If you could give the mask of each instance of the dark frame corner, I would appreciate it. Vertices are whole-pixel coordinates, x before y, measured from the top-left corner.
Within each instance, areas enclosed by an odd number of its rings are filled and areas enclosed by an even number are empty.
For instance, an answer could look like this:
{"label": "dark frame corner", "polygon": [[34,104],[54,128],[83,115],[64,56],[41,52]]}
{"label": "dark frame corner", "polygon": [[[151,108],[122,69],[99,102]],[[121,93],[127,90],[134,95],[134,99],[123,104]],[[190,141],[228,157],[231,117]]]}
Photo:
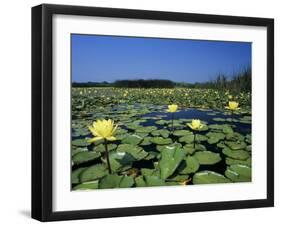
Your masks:
{"label": "dark frame corner", "polygon": [[[43,4],[32,8],[32,218],[42,221],[69,220],[78,219],[127,216],[157,214],[203,211],[266,207],[274,206],[274,100],[274,19],[260,18],[196,14],[169,12],[136,10],[92,7],[72,6]],[[52,15],[59,14],[91,16],[145,19],[175,21],[222,24],[229,24],[267,27],[267,198],[259,200],[235,201],[204,203],[140,207],[87,210],[79,210],[60,212],[53,212],[52,209],[52,75]]]}

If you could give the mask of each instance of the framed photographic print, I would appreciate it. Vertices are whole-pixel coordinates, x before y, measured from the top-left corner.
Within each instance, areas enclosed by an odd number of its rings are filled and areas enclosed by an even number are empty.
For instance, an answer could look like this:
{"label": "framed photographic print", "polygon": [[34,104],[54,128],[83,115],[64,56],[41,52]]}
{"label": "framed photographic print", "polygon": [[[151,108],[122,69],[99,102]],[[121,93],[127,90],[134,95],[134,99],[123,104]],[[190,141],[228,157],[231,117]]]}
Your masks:
{"label": "framed photographic print", "polygon": [[259,207],[274,206],[274,152],[274,23],[273,19],[152,11],[43,4],[32,8],[32,217],[41,221],[46,221],[126,216]]}

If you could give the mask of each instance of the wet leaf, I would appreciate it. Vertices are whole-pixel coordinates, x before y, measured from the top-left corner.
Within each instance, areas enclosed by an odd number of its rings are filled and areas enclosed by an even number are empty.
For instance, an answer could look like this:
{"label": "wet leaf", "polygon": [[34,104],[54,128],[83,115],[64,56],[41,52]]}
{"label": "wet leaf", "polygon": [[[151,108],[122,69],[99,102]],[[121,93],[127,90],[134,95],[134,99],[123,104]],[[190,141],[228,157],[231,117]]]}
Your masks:
{"label": "wet leaf", "polygon": [[177,143],[172,143],[174,144],[164,145],[158,145],[157,144],[156,149],[161,152],[163,151],[167,151],[174,150],[178,148],[181,148],[182,146],[181,144]]}
{"label": "wet leaf", "polygon": [[152,137],[150,140],[152,143],[162,145],[171,144],[172,142],[173,141],[169,138],[156,137]]}
{"label": "wet leaf", "polygon": [[104,164],[97,164],[96,165],[86,168],[82,173],[81,171],[80,178],[80,182],[85,183],[83,182],[93,181],[97,179],[101,178],[106,175],[107,175],[108,171]]}
{"label": "wet leaf", "polygon": [[72,145],[81,147],[85,147],[90,145],[89,141],[88,143],[86,139],[76,139],[72,141]]}
{"label": "wet leaf", "polygon": [[161,158],[159,162],[160,173],[160,177],[163,179],[165,179],[172,175],[183,159],[184,157],[185,156],[183,150],[179,148],[175,149],[172,149],[168,151],[162,151],[161,154]]}
{"label": "wet leaf", "polygon": [[175,136],[180,136],[178,137],[189,135],[193,135],[193,133],[191,131],[187,130],[177,130],[173,132],[174,137]]}
{"label": "wet leaf", "polygon": [[136,145],[140,143],[143,139],[142,137],[135,134],[131,135],[128,135],[122,139],[122,140],[121,142],[125,144],[131,144]]}
{"label": "wet leaf", "polygon": [[170,133],[169,131],[165,129],[160,129],[162,130],[156,130],[151,133],[153,136],[162,136],[164,138],[168,138]]}
{"label": "wet leaf", "polygon": [[101,179],[99,183],[99,188],[103,189],[106,188],[127,188],[133,186],[134,182],[134,180],[132,177],[126,176],[119,176],[115,174],[110,174]]}
{"label": "wet leaf", "polygon": [[227,165],[241,164],[244,165],[251,166],[252,162],[251,164],[251,157],[247,158],[249,159],[243,160],[234,159],[227,157],[226,157],[225,161]]}
{"label": "wet leaf", "polygon": [[98,180],[96,181],[92,181],[83,183],[78,185],[73,188],[73,190],[86,190],[97,189],[99,184]]}
{"label": "wet leaf", "polygon": [[194,141],[194,135],[193,134],[191,135],[186,135],[179,138],[179,141],[182,142],[189,143],[193,143]]}
{"label": "wet leaf", "polygon": [[221,158],[219,153],[215,153],[210,151],[199,151],[194,154],[194,157],[198,160],[199,164],[204,165],[212,165],[217,163],[222,160],[221,159]]}
{"label": "wet leaf", "polygon": [[117,147],[116,151],[119,153],[125,152],[130,154],[132,156],[137,160],[140,160],[144,158],[148,155],[148,152],[146,152],[140,147],[135,145],[129,144],[121,144]]}
{"label": "wet leaf", "polygon": [[245,160],[249,158],[250,156],[248,152],[243,150],[233,150],[229,148],[227,148],[227,147],[223,149],[223,154],[224,154],[229,157],[233,159],[241,160]]}
{"label": "wet leaf", "polygon": [[100,153],[99,152],[87,151],[82,151],[84,152],[80,152],[76,154],[72,157],[72,162],[73,160],[74,164],[79,164],[90,161],[94,160],[100,157]]}
{"label": "wet leaf", "polygon": [[212,171],[202,171],[194,174],[193,179],[193,184],[206,184],[223,183],[229,183],[230,181],[230,180],[222,175]]}
{"label": "wet leaf", "polygon": [[200,165],[198,161],[195,157],[191,156],[187,156],[184,161],[184,163],[181,170],[180,169],[180,174],[187,174],[194,173],[198,170]]}
{"label": "wet leaf", "polygon": [[234,164],[236,165],[230,165],[225,172],[226,177],[227,177],[233,181],[236,182],[250,182],[251,180],[251,168],[249,166],[238,164]]}
{"label": "wet leaf", "polygon": [[83,171],[88,167],[81,167],[77,169],[73,171],[72,170],[71,177],[71,182],[72,184],[76,184],[80,183],[80,177],[79,177],[82,171]]}
{"label": "wet leaf", "polygon": [[138,187],[146,187],[161,186],[165,185],[165,181],[157,176],[139,176],[141,177],[137,177],[135,180]]}
{"label": "wet leaf", "polygon": [[[105,152],[105,148],[104,144],[100,144],[96,146],[94,146],[93,151],[97,152],[101,152],[101,153]],[[111,151],[116,149],[117,147],[117,145],[115,144],[108,144],[108,151]]]}
{"label": "wet leaf", "polygon": [[233,150],[240,150],[246,148],[247,144],[246,146],[246,143],[238,141],[236,142],[226,141],[228,142],[225,142],[226,145]]}

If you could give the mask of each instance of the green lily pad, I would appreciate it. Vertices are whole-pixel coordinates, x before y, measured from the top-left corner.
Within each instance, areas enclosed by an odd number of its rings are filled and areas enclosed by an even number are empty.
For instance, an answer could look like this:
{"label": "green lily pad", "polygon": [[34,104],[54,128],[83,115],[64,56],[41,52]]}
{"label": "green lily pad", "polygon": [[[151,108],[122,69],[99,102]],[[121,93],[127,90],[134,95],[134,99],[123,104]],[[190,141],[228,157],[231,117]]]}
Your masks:
{"label": "green lily pad", "polygon": [[148,152],[144,151],[141,147],[130,144],[121,144],[117,147],[116,151],[120,153],[124,152],[128,153],[133,156],[136,160],[140,160],[145,158],[148,154]]}
{"label": "green lily pad", "polygon": [[73,189],[74,190],[85,190],[98,189],[98,188],[99,183],[97,179],[96,181],[92,181],[83,183],[75,186]]}
{"label": "green lily pad", "polygon": [[221,158],[219,153],[215,153],[210,151],[199,151],[194,154],[194,157],[198,160],[199,164],[204,165],[212,165],[217,163],[222,160],[221,159]]}
{"label": "green lily pad", "polygon": [[[111,153],[110,151],[109,158],[111,166],[112,172],[118,172],[123,171],[131,167],[133,162],[135,161],[135,158],[131,155],[125,152],[112,151]],[[105,164],[107,164],[106,160],[103,157],[102,159]]]}
{"label": "green lily pad", "polygon": [[80,177],[79,177],[82,171],[83,171],[88,167],[81,167],[77,169],[73,171],[72,170],[71,177],[71,182],[72,184],[76,184],[80,183]]}
{"label": "green lily pad", "polygon": [[252,150],[252,146],[251,145],[247,145],[246,149],[245,150],[249,152],[253,151]]}
{"label": "green lily pad", "polygon": [[190,131],[188,130],[175,130],[173,133],[174,136],[179,136],[180,137],[188,135],[192,135],[194,134]]}
{"label": "green lily pad", "polygon": [[76,154],[72,157],[72,162],[73,160],[74,164],[79,164],[90,161],[94,160],[100,157],[100,153],[99,152],[89,151],[82,151],[84,152],[80,152]]}
{"label": "green lily pad", "polygon": [[141,175],[146,176],[156,176],[160,177],[160,171],[155,169],[141,168]]}
{"label": "green lily pad", "polygon": [[79,147],[73,146],[71,149],[71,155],[73,156],[78,153],[81,152],[88,151],[88,148],[86,147]]}
{"label": "green lily pad", "polygon": [[139,128],[143,127],[141,126],[137,123],[128,123],[124,125],[129,129],[134,130],[136,130],[138,128]]}
{"label": "green lily pad", "polygon": [[118,128],[115,133],[115,135],[125,134],[129,131],[128,130],[120,128]]}
{"label": "green lily pad", "polygon": [[[101,153],[105,152],[105,148],[104,144],[100,144],[96,146],[93,148],[93,151],[97,152],[101,152]],[[114,150],[118,147],[117,146],[116,144],[109,144],[107,145],[108,151],[110,151]]]}
{"label": "green lily pad", "polygon": [[247,151],[241,150],[233,150],[229,148],[225,147],[227,148],[224,148],[222,152],[227,156],[233,159],[241,160],[245,160],[249,158],[250,156],[250,155]]}
{"label": "green lily pad", "polygon": [[159,120],[155,122],[155,124],[160,125],[164,125],[169,123],[169,121],[165,120]]}
{"label": "green lily pad", "polygon": [[76,140],[72,140],[72,145],[81,147],[85,147],[90,145],[89,141],[88,143],[86,139],[74,139]]}
{"label": "green lily pad", "polygon": [[99,188],[103,189],[106,188],[128,188],[134,185],[134,181],[133,177],[127,176],[119,176],[115,174],[110,174],[101,179],[99,183]]}
{"label": "green lily pad", "polygon": [[152,137],[150,140],[151,142],[155,144],[164,145],[172,143],[172,139],[168,138],[156,137]]}
{"label": "green lily pad", "polygon": [[183,146],[183,150],[187,155],[191,155],[196,151],[206,151],[206,147],[204,145],[200,144],[195,144],[195,146],[194,148],[194,144],[187,144]]}
{"label": "green lily pad", "polygon": [[149,187],[158,186],[162,186],[166,185],[165,182],[166,181],[162,179],[157,176],[149,176],[145,175],[147,176],[140,176],[135,179],[135,180],[137,187]]}
{"label": "green lily pad", "polygon": [[145,127],[137,127],[135,131],[138,133],[149,133],[155,130],[157,130],[157,127],[153,126],[147,126]]}
{"label": "green lily pad", "polygon": [[172,143],[174,144],[164,145],[157,145],[156,148],[159,152],[166,151],[174,150],[178,148],[181,148],[182,146],[181,144],[177,143]]}
{"label": "green lily pad", "polygon": [[73,133],[72,134],[72,135],[79,136],[85,136],[90,134],[91,132],[86,128],[82,128],[78,129],[75,129]]}
{"label": "green lily pad", "polygon": [[[197,130],[200,131],[205,131],[209,130],[209,127],[205,124],[203,124],[203,127]],[[205,123],[206,123],[206,122],[205,121]]]}
{"label": "green lily pad", "polygon": [[243,160],[234,159],[227,157],[226,157],[225,161],[227,165],[231,165],[238,164],[244,165],[251,166],[252,162],[251,164],[251,157],[247,158],[249,159]]}
{"label": "green lily pad", "polygon": [[162,136],[164,138],[168,138],[170,133],[169,131],[165,129],[160,129],[162,130],[156,130],[151,133],[153,136]]}
{"label": "green lily pad", "polygon": [[225,135],[223,133],[213,132],[209,132],[205,135],[208,137],[208,140],[207,140],[209,144],[213,144],[217,143],[225,138]]}
{"label": "green lily pad", "polygon": [[211,171],[202,171],[194,174],[193,179],[193,184],[206,184],[223,183],[227,183],[232,182],[229,179],[218,173]]}
{"label": "green lily pad", "polygon": [[200,165],[198,161],[195,157],[191,156],[187,156],[184,161],[184,163],[182,167],[182,170],[180,170],[180,174],[187,174],[194,173],[198,170]]}
{"label": "green lily pad", "polygon": [[108,171],[104,164],[99,164],[86,168],[82,173],[81,171],[80,178],[80,182],[85,183],[83,182],[93,181],[103,177],[106,175],[107,175]]}
{"label": "green lily pad", "polygon": [[218,146],[216,147],[222,148],[222,149],[227,147],[223,141],[221,141],[215,145]]}
{"label": "green lily pad", "polygon": [[196,134],[195,140],[197,141],[195,142],[207,141],[208,137],[207,139],[207,136],[200,134]]}
{"label": "green lily pad", "polygon": [[126,134],[119,134],[115,135],[116,140],[122,140],[128,135]]}
{"label": "green lily pad", "polygon": [[217,137],[209,137],[211,138],[207,138],[209,139],[207,140],[209,144],[214,144],[219,142],[221,140]]}
{"label": "green lily pad", "polygon": [[177,175],[173,176],[166,180],[166,181],[173,180],[176,182],[181,182],[188,179],[190,177],[187,175]]}
{"label": "green lily pad", "polygon": [[228,134],[226,134],[226,139],[229,141],[236,141],[234,142],[240,141],[240,142],[244,141],[244,136],[239,133],[235,132]]}
{"label": "green lily pad", "polygon": [[231,126],[226,124],[224,126],[223,124],[222,131],[223,133],[228,134],[232,134],[233,132],[233,130]]}
{"label": "green lily pad", "polygon": [[229,178],[231,180],[235,182],[250,182],[251,180],[251,168],[249,166],[238,164],[234,165],[229,166],[225,172],[225,176]]}
{"label": "green lily pad", "polygon": [[229,141],[225,142],[226,145],[233,150],[240,150],[246,148],[247,144],[246,146],[246,143],[237,141],[238,142],[234,142]]}
{"label": "green lily pad", "polygon": [[221,122],[225,122],[226,120],[223,118],[215,117],[217,118],[213,118],[213,121]]}
{"label": "green lily pad", "polygon": [[139,145],[142,146],[146,146],[151,144],[150,139],[152,138],[150,137],[144,137],[144,139],[142,141]]}
{"label": "green lily pad", "polygon": [[213,131],[222,131],[223,129],[223,125],[217,124],[211,124],[213,125],[209,125],[209,129],[211,129]]}
{"label": "green lily pad", "polygon": [[194,135],[192,134],[190,135],[186,135],[179,138],[179,142],[192,143],[194,142]]}
{"label": "green lily pad", "polygon": [[122,139],[122,140],[121,142],[125,144],[131,144],[136,145],[140,143],[143,139],[142,137],[135,134],[131,135],[128,135]]}
{"label": "green lily pad", "polygon": [[251,134],[247,134],[245,138],[246,138],[245,141],[249,144],[253,143],[252,142],[252,138]]}
{"label": "green lily pad", "polygon": [[159,158],[159,152],[153,151],[149,151],[148,154],[149,155],[145,157],[144,160],[150,160],[155,158]]}
{"label": "green lily pad", "polygon": [[161,154],[161,158],[159,162],[160,173],[160,177],[163,179],[165,179],[172,175],[177,168],[184,157],[185,156],[183,150],[179,148],[175,149],[172,149],[168,151],[162,151]]}

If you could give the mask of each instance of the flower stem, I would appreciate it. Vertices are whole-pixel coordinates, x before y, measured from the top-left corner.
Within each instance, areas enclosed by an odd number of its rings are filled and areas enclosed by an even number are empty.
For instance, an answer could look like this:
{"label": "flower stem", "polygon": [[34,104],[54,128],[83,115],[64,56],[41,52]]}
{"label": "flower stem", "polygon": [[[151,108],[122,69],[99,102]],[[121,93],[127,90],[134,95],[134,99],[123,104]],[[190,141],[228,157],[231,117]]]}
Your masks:
{"label": "flower stem", "polygon": [[193,148],[195,149],[196,136],[196,133],[194,131],[194,140],[193,145],[194,143]]}
{"label": "flower stem", "polygon": [[108,167],[109,174],[113,173],[112,172],[109,158],[108,146],[107,145],[107,141],[105,138],[105,144],[104,142],[105,148],[105,155]]}
{"label": "flower stem", "polygon": [[172,136],[174,132],[174,122],[173,124],[174,118],[174,113],[172,113]]}

